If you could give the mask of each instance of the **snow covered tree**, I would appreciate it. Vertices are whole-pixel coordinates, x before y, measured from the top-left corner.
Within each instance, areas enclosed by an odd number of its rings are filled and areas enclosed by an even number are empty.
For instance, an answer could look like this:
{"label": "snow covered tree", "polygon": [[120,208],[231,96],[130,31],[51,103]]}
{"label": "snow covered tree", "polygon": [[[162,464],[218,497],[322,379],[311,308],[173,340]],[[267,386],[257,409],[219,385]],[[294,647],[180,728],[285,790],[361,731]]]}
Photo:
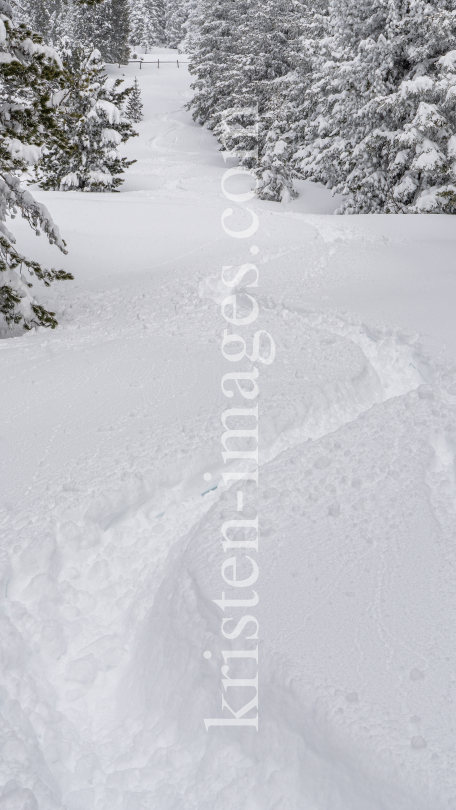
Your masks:
{"label": "snow covered tree", "polygon": [[171,48],[177,48],[184,38],[185,34],[184,26],[189,16],[189,3],[184,0],[165,0],[165,38],[167,46]]}
{"label": "snow covered tree", "polygon": [[[70,12],[71,17],[71,28],[70,39],[75,43],[85,48],[96,47],[100,50],[99,45],[99,40],[102,39],[108,40],[110,30],[100,7],[101,4],[87,4],[81,7],[76,1],[71,3]],[[103,58],[106,56],[103,52]]]}
{"label": "snow covered tree", "polygon": [[[130,37],[130,15],[129,0],[105,0],[105,4],[99,7],[103,15],[105,12],[109,15],[109,19],[111,26],[111,35],[110,40],[106,47],[106,55],[105,60],[127,65],[130,53],[129,45]],[[100,42],[100,53],[103,46],[103,42]]]}
{"label": "snow covered tree", "polygon": [[194,45],[194,38],[198,36],[198,30],[200,17],[199,14],[199,7],[201,0],[183,0],[185,7],[185,21],[182,25],[184,31],[184,35],[180,47],[181,52],[192,54],[197,50],[196,43]]}
{"label": "snow covered tree", "polygon": [[16,250],[14,236],[5,225],[7,217],[13,219],[19,212],[38,235],[44,231],[49,241],[65,253],[65,245],[46,207],[35,200],[21,182],[25,172],[38,161],[44,144],[53,143],[62,148],[64,141],[58,126],[52,102],[53,91],[58,90],[61,75],[61,64],[58,55],[24,25],[14,23],[11,5],[0,0],[0,212],[0,314],[5,324],[11,326],[20,324],[25,330],[37,325],[56,327],[55,314],[37,303],[30,293],[31,284],[23,273],[26,268],[30,276],[42,280],[47,287],[53,281],[73,278],[70,274],[41,267],[39,263],[26,258]]}
{"label": "snow covered tree", "polygon": [[456,169],[456,118],[453,89],[456,83],[456,1],[450,0],[417,0],[413,3],[396,0],[374,4],[368,0],[332,0],[330,7],[331,36],[323,40],[310,92],[312,113],[307,127],[307,143],[296,152],[295,163],[302,176],[321,182],[348,197],[341,210],[346,213],[381,212],[455,211]]}
{"label": "snow covered tree", "polygon": [[68,6],[65,0],[21,0],[21,4],[14,7],[15,17],[16,21],[25,23],[34,31],[40,34],[46,43],[55,43],[62,34],[68,12]]}
{"label": "snow covered tree", "polygon": [[241,39],[238,34],[247,13],[249,0],[202,0],[192,16],[192,46],[189,69],[197,78],[191,87],[195,90],[194,96],[189,106],[193,109],[193,119],[213,129],[223,112],[232,106],[231,100],[238,84],[238,71],[233,69],[234,60],[239,54]]}
{"label": "snow covered tree", "polygon": [[262,199],[279,200],[287,200],[298,195],[293,187],[293,180],[300,176],[293,163],[293,157],[305,141],[306,126],[309,116],[309,89],[312,83],[315,55],[326,32],[327,24],[327,0],[313,0],[312,5],[295,8],[293,18],[290,14],[291,8],[282,18],[283,23],[287,18],[295,24],[286,28],[287,36],[286,46],[288,57],[287,70],[280,78],[270,81],[262,123],[263,133],[256,162],[252,167],[258,179],[258,194]]}
{"label": "snow covered tree", "polygon": [[129,58],[130,20],[129,0],[104,0],[100,3],[80,5],[74,0],[73,11],[72,39],[79,44],[88,47],[96,48],[100,51],[102,59],[106,62],[126,64]]}
{"label": "snow covered tree", "polygon": [[67,41],[62,51],[67,88],[59,109],[66,140],[64,149],[55,146],[46,150],[40,162],[40,170],[42,175],[41,186],[46,189],[93,191],[114,191],[123,181],[121,176],[127,167],[133,163],[120,155],[117,147],[136,134],[122,109],[133,88],[118,90],[123,81],[118,79],[112,84],[104,72],[104,65],[98,51],[70,45]]}
{"label": "snow covered tree", "polygon": [[51,35],[52,23],[52,13],[56,4],[45,2],[45,0],[27,0],[22,8],[26,11],[28,19],[27,21],[33,30],[42,35],[45,40],[49,41]]}
{"label": "snow covered tree", "polygon": [[135,78],[133,87],[127,103],[126,114],[130,121],[137,123],[141,121],[143,117],[142,111],[143,105],[141,99],[141,94],[137,78]]}
{"label": "snow covered tree", "polygon": [[147,52],[153,46],[164,42],[165,36],[164,31],[165,17],[163,0],[130,0],[130,25],[131,29],[130,38],[131,43],[136,47],[141,47]]}
{"label": "snow covered tree", "polygon": [[264,199],[276,200],[287,199],[296,195],[293,189],[289,160],[291,155],[287,139],[289,128],[290,94],[296,81],[296,70],[300,61],[301,41],[305,8],[300,0],[268,0],[263,3],[253,2],[252,14],[254,23],[249,19],[249,27],[254,29],[250,34],[251,52],[242,60],[240,73],[244,75],[245,93],[249,98],[250,105],[257,104],[259,121],[258,154],[254,162],[241,160],[242,165],[248,165],[257,177],[258,195]]}
{"label": "snow covered tree", "polygon": [[[254,171],[258,178],[260,196],[270,199],[281,199],[285,194],[293,195],[291,178],[283,156],[285,141],[279,137],[283,129],[283,113],[290,76],[298,65],[304,7],[300,0],[255,0],[219,0],[215,3],[204,0],[190,18],[188,42],[192,52],[190,70],[197,77],[193,86],[196,92],[190,105],[195,119],[213,129],[225,148],[233,155],[241,158],[241,164]],[[252,137],[247,136],[250,145],[246,146],[243,128],[256,126],[257,144],[252,146]]]}

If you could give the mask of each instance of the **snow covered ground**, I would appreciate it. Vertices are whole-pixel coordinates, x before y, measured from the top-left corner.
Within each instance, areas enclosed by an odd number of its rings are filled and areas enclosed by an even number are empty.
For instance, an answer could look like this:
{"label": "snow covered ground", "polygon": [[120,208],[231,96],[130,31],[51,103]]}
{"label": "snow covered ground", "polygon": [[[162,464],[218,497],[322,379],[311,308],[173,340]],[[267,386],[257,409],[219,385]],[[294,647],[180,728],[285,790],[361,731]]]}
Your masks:
{"label": "snow covered ground", "polygon": [[[287,205],[250,201],[261,223],[253,239],[232,239],[220,226],[227,205],[236,210],[229,227],[247,227],[251,216],[223,196],[220,183],[226,167],[211,134],[193,123],[184,105],[192,95],[185,65],[111,67],[111,75],[139,78],[146,116],[124,153],[136,160],[119,195],[35,192],[47,204],[69,246],[68,258],[21,228],[20,248],[32,255],[72,271],[76,279],[35,293],[56,311],[60,326],[0,342],[1,454],[0,514],[1,536],[1,810],[353,810],[454,810],[456,803],[455,701],[456,697],[455,588],[456,486],[456,243],[454,219],[443,216],[330,216],[337,204],[326,190],[302,183],[302,197]],[[250,403],[223,396],[220,378],[235,368],[220,353],[224,322],[219,303],[230,291],[220,283],[221,267],[253,261],[260,270],[259,287],[249,291],[261,304],[257,322],[242,335],[264,328],[275,338],[276,360],[259,368],[259,484],[222,485],[221,412]],[[259,727],[204,727],[204,719],[221,717],[223,650],[232,648],[220,631],[222,581],[221,524],[238,517],[236,490],[244,491],[244,517],[260,519],[258,606],[248,610],[259,619]],[[245,635],[231,643],[233,650],[249,648]]]}

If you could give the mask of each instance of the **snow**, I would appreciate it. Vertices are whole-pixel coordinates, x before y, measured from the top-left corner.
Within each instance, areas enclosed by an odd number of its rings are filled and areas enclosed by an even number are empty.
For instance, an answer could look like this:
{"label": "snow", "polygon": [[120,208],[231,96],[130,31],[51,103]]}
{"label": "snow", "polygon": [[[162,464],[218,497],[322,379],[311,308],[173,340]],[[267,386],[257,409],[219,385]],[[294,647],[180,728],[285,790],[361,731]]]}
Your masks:
{"label": "snow", "polygon": [[456,51],[454,50],[449,52],[438,59],[438,63],[447,68],[452,69],[456,61]]}
{"label": "snow", "polygon": [[279,155],[283,154],[284,151],[286,147],[286,142],[281,139],[276,142],[274,149],[274,154]]}
{"label": "snow", "polygon": [[412,170],[425,171],[430,171],[439,165],[444,165],[445,161],[445,157],[440,151],[437,145],[428,139],[424,138],[422,143],[417,147],[422,151],[413,159],[411,166]]}
{"label": "snow", "polygon": [[38,162],[42,152],[42,148],[34,145],[26,144],[14,138],[15,139],[5,139],[4,141],[5,147],[11,154],[13,158],[21,159],[32,165]]}
{"label": "snow", "polygon": [[[261,223],[253,239],[233,239],[221,228],[221,214],[231,206],[230,229],[248,228],[252,217],[220,191],[225,165],[212,134],[193,123],[184,105],[192,95],[185,65],[111,67],[112,77],[139,78],[145,118],[137,127],[140,136],[120,148],[134,163],[119,194],[32,191],[58,223],[70,253],[64,257],[16,220],[11,224],[22,252],[74,273],[75,281],[33,288],[38,301],[56,312],[60,327],[0,341],[1,457],[0,518],[1,529],[1,807],[40,810],[257,810],[450,810],[455,807],[454,705],[456,372],[454,221],[446,215],[333,217],[339,202],[325,188],[300,183],[301,198],[287,203],[247,201]],[[237,284],[259,302],[259,319],[240,334],[266,329],[276,342],[276,361],[259,367],[259,481],[222,486],[222,412],[229,407],[254,407],[256,402],[222,395],[221,376],[242,368],[223,359],[221,301],[235,291],[221,281],[222,268],[249,262],[259,267],[258,288]],[[254,678],[257,669],[250,660],[240,675],[221,650],[255,648],[253,621],[232,643],[221,635],[221,620],[245,613],[219,609],[224,582],[221,524],[235,519],[242,489],[245,520],[260,519],[258,566],[258,606],[247,609],[259,622],[259,728],[205,728],[204,719],[222,717],[222,695],[234,707],[236,688],[223,689],[221,667],[228,662],[228,677]],[[228,192],[246,194],[249,180],[243,174],[226,180]],[[240,558],[238,578],[249,577],[252,565]],[[178,54],[160,50],[160,60]]]}
{"label": "snow", "polygon": [[118,146],[121,142],[121,137],[120,133],[115,130],[108,128],[102,129],[102,137],[103,143],[111,143]]}
{"label": "snow", "polygon": [[37,54],[44,56],[51,61],[55,61],[60,68],[63,68],[62,62],[57,52],[52,48],[48,46],[33,42],[33,40],[27,37],[21,44],[21,50],[31,56]]}
{"label": "snow", "polygon": [[[420,94],[420,93],[432,90],[434,82],[429,76],[419,76],[412,80],[406,80],[401,83],[399,92],[404,99],[410,94]],[[427,107],[431,107],[434,105],[428,105],[423,102],[421,104]]]}
{"label": "snow", "polygon": [[[407,195],[415,190],[417,186],[411,177],[406,175],[400,183],[396,187],[394,193],[394,197],[399,199],[403,194]],[[395,162],[401,162],[396,158]]]}
{"label": "snow", "polygon": [[99,99],[96,103],[96,107],[102,110],[107,114],[108,120],[110,124],[119,123],[121,119],[121,114],[117,107],[111,102],[105,99]]}

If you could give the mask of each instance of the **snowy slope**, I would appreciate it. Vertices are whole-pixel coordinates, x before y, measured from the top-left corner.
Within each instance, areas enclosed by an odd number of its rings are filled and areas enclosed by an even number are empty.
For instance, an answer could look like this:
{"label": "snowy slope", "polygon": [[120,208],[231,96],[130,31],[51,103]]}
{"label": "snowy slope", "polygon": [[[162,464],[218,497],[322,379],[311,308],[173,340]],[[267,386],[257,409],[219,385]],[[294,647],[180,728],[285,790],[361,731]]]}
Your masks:
{"label": "snowy slope", "polygon": [[[331,217],[336,204],[326,190],[303,184],[301,198],[287,205],[252,201],[261,225],[253,240],[235,240],[224,233],[219,218],[229,203],[236,211],[237,228],[248,222],[242,208],[227,202],[219,186],[225,167],[211,134],[195,125],[184,106],[191,93],[185,66],[112,68],[113,75],[139,76],[146,117],[124,152],[136,160],[119,195],[40,192],[69,244],[68,258],[21,230],[20,246],[32,255],[72,270],[76,280],[35,294],[56,309],[60,327],[0,342],[2,587],[1,642],[2,810],[213,810],[449,810],[456,807],[454,732],[455,679],[456,365],[454,221],[446,217]],[[259,246],[258,327],[273,334],[278,352],[274,364],[260,368],[260,486],[221,487],[221,413],[234,404],[221,394],[220,379],[233,367],[222,358],[221,267],[251,261],[251,241]],[[236,517],[236,489],[245,491],[244,515],[259,517],[260,728],[204,728],[203,719],[220,716],[222,648],[220,598],[220,524]]]}

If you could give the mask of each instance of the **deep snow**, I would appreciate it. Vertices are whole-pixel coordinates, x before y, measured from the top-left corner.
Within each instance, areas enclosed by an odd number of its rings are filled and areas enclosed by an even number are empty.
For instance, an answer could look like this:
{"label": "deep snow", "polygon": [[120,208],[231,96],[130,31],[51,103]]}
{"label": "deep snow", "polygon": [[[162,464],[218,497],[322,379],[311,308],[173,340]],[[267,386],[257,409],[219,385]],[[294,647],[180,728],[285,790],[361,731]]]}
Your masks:
{"label": "deep snow", "polygon": [[[219,218],[228,204],[219,185],[226,167],[211,134],[193,123],[183,106],[191,95],[185,66],[131,66],[110,72],[140,81],[146,117],[124,152],[136,160],[119,195],[35,192],[47,204],[69,246],[68,258],[20,228],[22,250],[74,272],[75,282],[34,289],[41,302],[54,305],[60,326],[0,342],[2,587],[1,640],[1,810],[439,810],[456,808],[455,706],[456,364],[454,219],[443,216],[330,216],[337,204],[326,190],[302,183],[302,197],[288,205],[252,202],[261,224],[253,240],[236,240],[223,233]],[[219,283],[221,267],[255,260],[260,270],[258,328],[269,330],[278,348],[274,364],[260,368],[260,486],[221,487],[221,412],[234,404],[221,395],[220,380],[232,368],[219,352],[224,322],[218,304],[229,291]],[[259,729],[205,729],[203,719],[221,715],[221,611],[213,602],[222,591],[220,525],[236,516],[236,489],[246,492],[245,516],[260,514],[259,592],[260,648]],[[254,241],[261,250],[254,260],[248,250]],[[238,227],[250,221],[237,210]]]}

